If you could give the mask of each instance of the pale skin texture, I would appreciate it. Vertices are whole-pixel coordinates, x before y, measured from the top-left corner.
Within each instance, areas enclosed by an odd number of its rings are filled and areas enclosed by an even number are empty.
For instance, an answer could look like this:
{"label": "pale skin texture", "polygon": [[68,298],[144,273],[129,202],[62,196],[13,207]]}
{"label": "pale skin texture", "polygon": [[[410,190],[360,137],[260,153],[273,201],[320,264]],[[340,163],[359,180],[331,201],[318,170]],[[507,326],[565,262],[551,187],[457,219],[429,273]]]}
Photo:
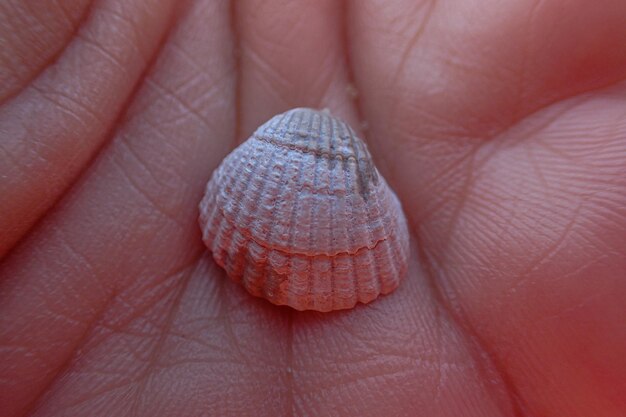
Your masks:
{"label": "pale skin texture", "polygon": [[[173,0],[27,1],[0,2],[0,411],[1,416],[243,415],[276,416],[626,416],[626,9],[624,0],[575,0],[305,1],[177,2]],[[225,277],[201,244],[196,209],[208,177],[226,153],[272,115],[295,106],[327,107],[361,130],[380,169],[402,201],[411,227],[413,256],[407,278],[397,291],[366,306],[339,313],[300,313],[253,298]]]}

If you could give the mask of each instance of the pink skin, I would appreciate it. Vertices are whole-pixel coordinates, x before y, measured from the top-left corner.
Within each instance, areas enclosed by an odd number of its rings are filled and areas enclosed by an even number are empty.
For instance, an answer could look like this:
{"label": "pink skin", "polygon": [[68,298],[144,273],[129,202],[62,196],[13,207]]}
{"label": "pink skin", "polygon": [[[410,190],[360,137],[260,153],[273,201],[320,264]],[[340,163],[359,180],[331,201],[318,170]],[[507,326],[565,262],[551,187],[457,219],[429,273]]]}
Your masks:
{"label": "pink skin", "polygon": [[[93,1],[5,2],[0,8],[0,390],[0,416],[220,415],[499,416],[626,416],[626,35],[626,4],[623,0],[409,1],[240,1],[231,6],[214,0],[107,0]],[[411,228],[413,247],[409,275],[397,291],[366,306],[335,313],[298,313],[252,297],[226,278],[203,248],[197,223],[197,206],[209,175],[226,153],[270,116],[294,106],[325,107],[362,128],[378,166],[403,203]]]}

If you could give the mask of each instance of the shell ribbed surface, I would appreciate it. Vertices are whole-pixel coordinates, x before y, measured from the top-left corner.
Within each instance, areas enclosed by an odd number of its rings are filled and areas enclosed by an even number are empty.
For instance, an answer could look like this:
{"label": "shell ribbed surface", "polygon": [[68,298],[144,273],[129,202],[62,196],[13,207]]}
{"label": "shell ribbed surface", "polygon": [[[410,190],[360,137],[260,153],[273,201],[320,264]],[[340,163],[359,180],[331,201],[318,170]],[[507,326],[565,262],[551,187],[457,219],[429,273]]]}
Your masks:
{"label": "shell ribbed surface", "polygon": [[327,311],[352,307],[358,302],[366,303],[395,289],[406,272],[409,247],[409,241],[406,221],[399,201],[375,167],[367,148],[347,124],[326,112],[300,108],[275,116],[263,125],[245,142],[228,155],[212,176],[200,205],[200,221],[204,241],[216,261],[233,280],[240,283],[253,295],[265,298],[274,304],[287,305],[299,310]]}

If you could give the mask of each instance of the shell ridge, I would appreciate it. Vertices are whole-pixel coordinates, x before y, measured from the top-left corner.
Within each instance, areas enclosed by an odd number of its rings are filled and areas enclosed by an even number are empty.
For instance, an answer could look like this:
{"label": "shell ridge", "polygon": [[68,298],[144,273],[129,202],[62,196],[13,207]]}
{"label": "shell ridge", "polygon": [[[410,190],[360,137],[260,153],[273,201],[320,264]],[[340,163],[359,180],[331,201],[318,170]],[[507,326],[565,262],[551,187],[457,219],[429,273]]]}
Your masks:
{"label": "shell ridge", "polygon": [[[310,251],[313,240],[313,233],[317,226],[319,216],[315,216],[315,205],[312,204],[309,208],[309,217],[311,220],[308,225],[309,227],[309,249]],[[313,264],[314,258],[308,256],[308,265],[309,269],[308,273],[309,277],[307,281],[307,287],[306,292],[309,300],[312,299],[314,277],[312,277],[313,273]],[[313,188],[317,190],[319,183],[319,170],[321,165],[320,161],[315,160],[315,167],[313,175]],[[319,152],[322,145],[322,139],[323,135],[320,134],[320,138],[316,142],[316,149],[315,153]],[[324,121],[321,117],[319,121],[321,131]],[[311,125],[308,130],[310,131],[313,124],[313,118],[311,118]]]}
{"label": "shell ridge", "polygon": [[208,205],[212,199],[213,204],[210,212],[203,215],[202,217],[207,225],[210,220],[213,227],[206,227],[202,234],[208,236],[208,232],[211,232],[216,224],[219,211],[219,207],[215,202],[220,191],[213,181],[220,181],[224,176],[223,172],[228,168],[232,170],[229,166],[220,165],[214,172],[211,177],[212,177],[207,186],[205,192],[205,196],[203,199],[202,203]]}
{"label": "shell ridge", "polygon": [[[255,174],[259,167],[259,164],[255,164],[249,171],[246,169],[247,165],[252,159],[250,156],[254,153],[254,145],[244,143],[235,151],[237,156],[241,151],[242,155],[239,160],[239,164],[244,168],[240,171],[244,171],[238,175],[235,175],[235,164],[229,162],[228,166],[229,170],[221,176],[227,178],[228,182],[222,186],[217,195],[217,205],[224,209],[228,206],[229,201],[234,200],[237,204],[232,204],[233,210],[229,211],[236,215],[240,209],[241,196],[244,191],[249,185],[250,181],[255,179]],[[246,147],[252,147],[251,151],[245,152]],[[223,209],[223,213],[227,212]]]}
{"label": "shell ridge", "polygon": [[[396,221],[392,222],[391,226],[395,229],[396,233],[394,234],[395,238],[389,240],[389,244],[384,247],[387,259],[394,260],[397,258],[392,255],[395,253],[401,256],[401,252],[398,247],[399,242],[398,241],[400,231],[397,220],[400,213],[401,208],[396,196],[388,188],[386,197],[391,201]],[[390,273],[384,277],[386,281],[381,289],[388,293],[390,288],[394,288],[398,274],[397,262],[388,262],[391,269]],[[389,276],[393,277],[393,281],[389,281]]]}
{"label": "shell ridge", "polygon": [[[224,224],[225,218],[224,213],[219,203],[219,197],[222,192],[233,185],[235,181],[234,176],[229,175],[234,169],[234,164],[229,164],[227,165],[221,165],[218,169],[215,175],[221,178],[228,178],[228,184],[221,190],[217,190],[213,196],[209,196],[214,200],[213,209],[214,209],[211,214],[211,224],[205,229],[211,231],[216,231],[211,238],[211,246],[215,256],[214,257],[220,266],[225,267],[225,262],[219,249],[219,243],[224,237],[220,235],[224,228]],[[246,163],[247,161],[247,154],[246,157]]]}
{"label": "shell ridge", "polygon": [[[367,180],[365,171],[369,161],[362,161],[359,157],[359,152],[357,144],[355,142],[354,135],[348,129],[348,135],[350,142],[351,147],[356,157],[357,163],[357,177],[356,179],[359,185],[359,193],[364,200],[367,201],[369,192],[368,178]],[[371,155],[366,155],[367,159],[371,159]],[[365,164],[362,163],[365,162]]]}
{"label": "shell ridge", "polygon": [[[372,256],[374,257],[374,263],[376,266],[376,274],[378,278],[378,286],[380,292],[386,287],[384,280],[386,277],[381,270],[380,266],[380,262],[376,258],[376,252],[372,252]],[[386,236],[393,236],[393,232],[387,229],[387,222],[383,220],[381,223],[382,227]],[[391,254],[389,251],[389,245],[385,245],[385,253],[387,254],[387,258],[390,259]],[[380,207],[379,193],[373,193],[376,197],[376,202]],[[392,213],[384,213],[383,216],[390,216]],[[384,198],[388,197],[387,193],[385,193]],[[393,242],[393,237],[388,241]],[[387,191],[384,186],[382,190]],[[393,262],[390,263],[393,265]]]}
{"label": "shell ridge", "polygon": [[[213,197],[214,201],[214,209],[212,215],[213,216],[211,226],[206,229],[209,230],[218,230],[218,231],[213,238],[213,242],[214,248],[220,240],[224,237],[220,235],[224,229],[224,224],[226,220],[222,211],[217,203],[219,196],[220,190],[218,190]],[[229,165],[231,166],[227,166],[228,170],[224,169],[224,170],[221,169],[216,173],[217,181],[225,176],[229,179],[229,184],[231,187],[234,182],[234,179],[227,176],[234,170],[232,167],[233,163]],[[228,271],[228,266],[226,260],[222,259],[220,254],[220,260],[215,259],[219,264],[223,263],[222,267]],[[215,229],[215,225],[219,218],[219,225],[217,229]]]}
{"label": "shell ridge", "polygon": [[219,210],[215,202],[217,192],[215,184],[210,181],[208,186],[206,188],[205,195],[202,200],[199,208],[200,210],[199,223],[202,229],[202,239],[206,241],[214,230],[209,227],[203,227],[203,225],[213,225],[216,216]]}
{"label": "shell ridge", "polygon": [[[342,153],[335,153],[327,152],[320,150],[315,150],[306,148],[298,147],[300,146],[285,143],[274,140],[270,137],[266,136],[262,136],[256,133],[254,137],[257,140],[276,146],[285,148],[287,149],[304,153],[313,154],[319,157],[322,157],[326,159],[345,160],[353,160],[358,163],[359,162],[367,162],[367,159],[363,158],[359,160],[355,155],[353,155]],[[320,138],[315,136],[309,136],[312,138]]]}
{"label": "shell ridge", "polygon": [[[262,286],[265,287],[267,280],[267,278],[273,276],[272,272],[276,274],[273,264],[268,260],[265,265],[263,281]],[[274,232],[274,228],[269,226],[269,231],[267,236],[267,240],[268,244],[265,246],[268,251],[268,257],[272,250],[276,250],[269,245]],[[288,119],[283,117],[284,125],[282,125],[283,132],[286,132],[289,128],[294,118],[294,113],[290,114]],[[279,210],[271,210],[271,213],[269,217],[269,222],[270,226],[274,224],[276,219],[276,215]],[[281,187],[276,195],[276,198],[283,195],[281,193],[285,191],[287,187]],[[287,171],[287,169],[282,170],[279,182],[281,184]],[[254,241],[260,246],[264,246],[263,244],[257,241],[258,240],[251,236],[248,238]],[[277,125],[276,130],[279,129]]]}
{"label": "shell ridge", "polygon": [[[234,268],[240,262],[244,263],[249,256],[250,244],[250,240],[249,235],[242,232],[242,231],[237,225],[242,223],[240,216],[242,210],[244,206],[243,200],[243,196],[247,191],[258,172],[262,170],[263,164],[256,164],[248,176],[245,187],[239,187],[237,195],[240,203],[237,205],[235,210],[232,214],[234,220],[229,220],[224,212],[224,216],[231,224],[232,228],[243,238],[243,242],[239,242],[243,247],[241,250],[237,251],[231,262]],[[246,269],[245,265],[243,270],[237,274],[241,279],[243,285],[250,290],[256,291],[256,289],[251,287],[249,281],[247,281]],[[231,254],[233,246],[237,246],[238,243],[234,237],[231,240]],[[271,165],[272,157],[267,159],[267,164],[266,171]],[[255,206],[256,210],[259,206]],[[236,178],[236,175],[231,175]]]}
{"label": "shell ridge", "polygon": [[[311,246],[313,242],[313,232],[319,228],[318,221],[319,223],[319,212],[316,216],[316,208],[320,206],[311,205],[310,210],[310,217],[312,220],[309,224],[309,250],[311,253],[314,249]],[[313,189],[316,190],[320,188],[319,180],[320,176],[320,169],[322,166],[322,161],[315,160],[315,167],[313,177]],[[321,139],[317,141],[317,150],[319,150],[324,144]],[[324,119],[321,119],[320,122],[322,125],[319,130],[323,129]],[[314,192],[313,195],[317,195]]]}
{"label": "shell ridge", "polygon": [[[368,251],[367,255],[371,263],[373,264],[375,272],[375,279],[371,282],[377,286],[377,293],[382,288],[380,264],[377,260],[375,255],[376,253],[376,249],[380,240],[376,240],[377,243],[372,250]],[[382,208],[379,196],[379,192],[373,192],[373,198],[369,203],[373,205],[376,205],[378,216],[385,216],[389,214]],[[368,232],[371,240],[374,240],[374,233],[371,227],[372,222],[371,211],[368,209]],[[383,229],[383,235],[386,241],[391,236],[390,232],[387,228],[384,221],[381,221]]]}
{"label": "shell ridge", "polygon": [[[257,272],[258,263],[253,261],[254,256],[250,243],[255,241],[254,239],[250,239],[251,233],[243,232],[251,227],[251,221],[261,205],[254,205],[254,213],[248,213],[247,218],[242,219],[242,210],[244,203],[244,195],[248,193],[249,185],[244,192],[242,191],[236,218],[232,220],[233,226],[247,241],[247,248],[244,259],[247,259],[247,263],[256,267],[251,270],[245,268],[241,278],[243,283],[246,288],[252,288],[256,293],[259,289],[252,286],[251,282],[253,282],[251,279]],[[258,176],[260,180],[270,168],[274,155],[274,149],[268,158],[264,158],[265,164],[261,163],[257,164],[254,171],[253,176],[259,175]],[[258,192],[262,193],[265,185],[264,181]],[[239,227],[243,224],[248,226],[243,228]]]}
{"label": "shell ridge", "polygon": [[[293,230],[293,226],[295,218],[299,204],[299,199],[296,198],[290,214],[289,231],[289,245],[292,246],[295,239],[295,231]],[[298,177],[296,180],[296,189],[300,189],[302,184],[303,176],[303,166],[305,158],[301,154],[298,166]],[[287,264],[286,268],[289,274],[292,274],[293,266],[293,256],[287,256]],[[303,118],[301,115],[300,120],[300,124]],[[288,255],[292,255],[290,252]]]}
{"label": "shell ridge", "polygon": [[[306,256],[328,256],[353,255],[366,248],[372,249],[377,246],[380,241],[386,239],[388,235],[376,240],[370,240],[368,244],[356,247],[352,246],[347,250],[329,250],[317,252],[312,251],[310,247],[295,250],[293,236],[291,236],[288,245],[291,249],[286,249],[286,247],[280,244],[272,244],[269,239],[264,240],[259,236],[254,236],[246,230],[237,226],[244,223],[240,216],[242,207],[245,200],[244,196],[246,190],[250,187],[250,182],[246,181],[246,188],[238,187],[237,191],[232,193],[230,197],[238,202],[236,209],[232,214],[233,220],[232,225],[249,240],[251,240],[258,244],[271,250],[277,250],[286,254],[298,254]],[[301,158],[299,163],[298,176],[295,187],[299,190],[305,189],[302,179],[303,167],[306,158]],[[275,128],[282,128],[283,132],[288,131],[292,124],[294,113],[292,112],[289,116],[282,119],[280,125]],[[244,177],[248,179],[253,179],[257,176],[258,168],[265,164],[256,164],[253,171]],[[297,211],[300,201],[297,199],[292,209],[292,214],[290,217],[290,224],[293,225],[294,221],[293,213]],[[225,201],[229,198],[222,189],[219,198]],[[229,175],[231,183],[239,178],[235,175]],[[228,214],[224,210],[225,205],[222,205],[222,215]],[[309,124],[312,125],[312,118],[309,118]],[[245,152],[245,157],[247,157],[249,152]],[[344,167],[344,172],[350,169]],[[272,159],[276,153],[273,151]],[[230,220],[231,216],[225,215]],[[339,124],[339,128],[344,127]],[[315,165],[319,168],[319,163]],[[319,142],[317,147],[321,146]],[[354,245],[354,239],[351,243]],[[348,161],[344,160],[344,164]],[[263,181],[263,185],[267,184]],[[353,213],[350,217],[354,217]]]}
{"label": "shell ridge", "polygon": [[[331,290],[331,294],[335,294],[335,286],[334,279],[332,279],[332,272],[335,268],[335,256],[329,257],[330,261],[331,277],[330,284]],[[335,160],[328,160],[329,168],[331,172],[329,176],[329,189],[333,190],[334,180],[334,175],[332,175],[333,170],[336,163]],[[335,198],[331,199],[331,204],[329,212],[330,224],[333,225],[334,223],[334,215],[336,208],[337,202]],[[330,226],[329,230],[330,240],[329,248],[333,248],[334,236],[334,228]],[[334,309],[334,296],[330,296],[331,305],[331,309]],[[334,149],[334,141],[331,145],[331,149],[335,150]]]}
{"label": "shell ridge", "polygon": [[[259,179],[263,184],[258,190],[257,195],[263,195],[267,186],[268,181],[262,179],[267,179],[275,161],[277,149],[273,147],[269,156],[263,160],[267,165],[259,164],[264,166],[263,174],[259,174]],[[271,249],[264,245],[259,244],[252,234],[238,230],[245,237],[248,243],[253,242],[265,250],[266,257],[265,262],[262,266],[264,272],[269,263],[267,257]],[[252,278],[256,276],[256,269],[246,274],[244,271],[243,281],[247,287],[251,287]],[[275,128],[277,129],[281,128],[287,130],[292,116],[288,118],[282,118]],[[260,288],[265,288],[265,283],[267,279],[267,275],[258,271],[261,276],[261,280],[255,284]],[[262,204],[255,204],[253,212],[250,215],[250,219],[254,219],[261,209]],[[254,261],[254,254],[249,250],[246,255],[249,263],[258,267],[257,262]],[[233,227],[238,229],[238,225],[243,223],[238,218]],[[250,226],[249,229],[252,229],[252,225],[249,220],[245,222]],[[243,206],[243,198],[241,198],[241,203]],[[272,209],[272,215],[276,211]]]}
{"label": "shell ridge", "polygon": [[[329,176],[329,189],[333,191],[335,176],[333,174],[335,166],[338,162],[343,165],[343,161],[347,158],[343,158],[340,153],[336,153],[336,143],[333,139],[333,135],[329,134],[329,144],[330,152],[336,155],[332,158],[328,158],[328,162],[331,172]],[[330,298],[331,306],[332,311],[337,307],[336,296],[336,292],[337,288],[334,274],[337,266],[336,261],[339,254],[329,257],[331,264],[330,266],[331,270],[330,276],[331,286],[331,296]],[[330,213],[331,225],[334,224],[334,214],[337,209],[337,201],[333,198],[331,201],[331,208]],[[331,242],[334,242],[334,234],[333,227],[330,227]],[[330,131],[334,132],[332,119],[330,123]],[[328,248],[335,248],[332,243]]]}
{"label": "shell ridge", "polygon": [[[221,213],[221,217],[219,229],[218,228],[220,234],[219,239],[216,236],[214,246],[225,239],[223,235],[227,235],[227,230],[230,231],[230,235],[234,231],[241,234],[241,232],[236,225],[238,222],[240,213],[243,205],[241,204],[236,204],[233,211],[227,214],[225,207],[218,202],[216,205],[219,206]],[[246,177],[244,175],[245,181],[239,181],[243,178],[240,176],[234,175],[235,170],[234,168],[229,171],[229,184],[237,183],[237,187],[233,187],[231,191],[233,197],[242,195],[254,179],[256,173],[260,168],[261,164],[256,164]],[[225,268],[228,272],[234,262],[235,261],[228,256],[226,260],[222,261],[225,263]],[[228,200],[224,194],[218,194],[217,199],[221,195],[225,202]],[[230,240],[227,245],[231,245],[233,240],[235,240],[233,236],[230,236]],[[250,160],[247,157],[248,153],[244,153],[246,163]],[[223,227],[224,223],[228,224],[229,228]],[[239,279],[243,278],[243,276],[235,278]],[[226,189],[224,186],[224,193]]]}
{"label": "shell ridge", "polygon": [[[280,134],[284,134],[284,132],[288,131],[294,117],[293,113],[288,117],[284,117],[280,119],[280,123],[278,123],[273,127],[275,130],[275,134],[280,127],[282,129]],[[278,201],[279,197],[283,197],[284,192],[286,191],[288,187],[277,187],[278,191],[274,197],[274,201]],[[276,217],[276,210],[271,210],[270,216],[267,219],[266,223],[273,225],[275,221]],[[265,238],[267,242],[270,242],[274,232],[274,228],[270,227],[267,234]],[[280,176],[279,180],[279,184],[282,184],[285,175],[288,169],[283,169]],[[276,155],[276,150],[274,150],[272,154],[274,159],[275,159],[274,155]],[[256,242],[260,244],[260,240]]]}
{"label": "shell ridge", "polygon": [[346,255],[355,255],[365,250],[373,250],[381,243],[389,239],[389,236],[377,239],[374,243],[358,247],[357,249],[353,250],[326,252],[322,252],[312,253],[300,251],[289,251],[277,245],[272,245],[272,244],[257,238],[248,233],[238,229],[234,221],[227,219],[230,224],[237,229],[237,231],[246,237],[246,239],[253,241],[260,246],[289,255],[295,255],[313,258],[320,257],[332,257]]}
{"label": "shell ridge", "polygon": [[[264,163],[254,164],[250,170],[243,170],[244,174],[235,175],[235,171],[234,164],[230,164],[232,167],[228,174],[230,187],[224,187],[222,191],[218,196],[218,200],[216,204],[220,208],[221,216],[221,220],[219,230],[222,236],[215,242],[220,242],[225,240],[224,235],[229,237],[227,244],[229,249],[236,244],[236,234],[242,235],[244,241],[244,249],[233,258],[232,252],[227,252],[226,266],[223,267],[230,273],[234,272],[233,269],[237,264],[239,257],[243,257],[244,262],[249,252],[249,240],[246,235],[242,233],[240,229],[237,225],[243,223],[240,217],[244,207],[244,199],[243,197],[254,181],[258,179],[257,173],[265,167]],[[241,154],[240,163],[245,164],[252,160],[253,151],[247,149],[245,142],[238,149]],[[237,281],[241,281],[244,286],[249,287],[243,281],[245,277],[246,267],[241,273],[234,277]],[[231,211],[227,211],[226,207],[229,201],[235,201]],[[231,188],[230,194],[225,193],[228,188]],[[224,222],[228,223],[228,227],[223,227]],[[234,182],[236,187],[231,187]],[[223,249],[220,244],[219,248]],[[248,146],[254,148],[248,144]]]}
{"label": "shell ridge", "polygon": [[[401,274],[405,273],[408,268],[408,260],[410,252],[410,239],[406,219],[403,213],[402,204],[395,194],[393,194],[396,210],[398,214],[395,224],[397,231],[397,238],[395,244],[396,250],[402,261],[401,265],[404,265],[406,270],[399,270],[396,268],[399,275],[397,279],[399,280]],[[401,238],[403,242],[400,241]]]}
{"label": "shell ridge", "polygon": [[[349,146],[351,140],[361,159],[368,154],[365,150],[364,145],[358,137],[349,135],[349,126],[338,119],[315,111],[301,111],[293,110],[283,115],[276,116],[277,121],[292,114],[296,113],[297,117],[304,116],[301,123],[290,124],[289,133],[297,127],[297,131],[307,132],[312,130],[321,134],[326,140],[322,142],[310,140],[307,136],[295,136],[291,139],[287,138],[278,131],[274,132],[275,140],[281,142],[276,146],[281,146],[292,140],[299,149],[309,143],[308,148],[312,150],[313,154],[321,148],[326,149],[336,147],[338,152],[349,153],[355,152]],[[310,194],[319,195],[325,194],[337,199],[347,201],[353,197],[346,195],[345,187],[336,186],[331,189],[327,187],[314,187],[311,181],[314,162],[313,158],[307,158],[304,167],[309,175],[304,182],[304,186],[294,190],[294,184],[285,184],[300,196],[310,201],[319,201],[319,199],[311,198]],[[340,253],[336,246],[343,246],[338,249],[347,249],[346,253],[352,253],[361,248],[343,245],[348,236],[342,236],[341,240],[335,244],[333,248],[325,247],[317,247],[318,251],[312,251],[306,239],[297,239],[294,245],[290,245],[288,234],[274,242],[267,242],[275,245],[285,251],[312,255],[324,254],[335,255]],[[361,226],[364,220],[362,206],[355,201],[355,210],[360,217],[337,216],[330,227],[341,227],[345,223]],[[348,160],[341,158],[341,167],[345,170],[364,166],[352,156]],[[319,119],[323,119],[324,129],[331,124],[335,132],[331,135],[319,128]],[[295,151],[299,153],[290,153],[292,159],[297,162],[300,152]],[[258,134],[269,133],[271,129],[259,129]],[[368,246],[374,245],[376,241],[367,241]],[[261,242],[264,236],[258,236],[257,242]],[[361,239],[355,239],[356,244],[362,244]],[[355,179],[361,177],[352,172]],[[262,141],[253,140],[259,145]],[[354,188],[362,191],[363,187]],[[335,165],[331,159],[331,167]],[[364,198],[362,204],[367,204]],[[295,183],[295,178],[290,182]],[[335,175],[339,174],[335,169]],[[285,220],[290,219],[286,215]],[[329,136],[332,140],[328,140]]]}
{"label": "shell ridge", "polygon": [[[358,268],[356,264],[356,256],[348,256],[351,262],[352,268],[352,281],[356,298],[355,302],[360,298],[359,293],[359,289],[357,273],[358,273]],[[354,181],[351,177],[351,172],[348,168],[348,170],[344,170],[344,180],[347,192],[349,194],[354,192],[355,185]],[[348,231],[348,235],[351,246],[354,247],[355,241],[353,234]],[[355,217],[354,210],[354,204],[349,204],[350,209],[350,213],[351,217]]]}
{"label": "shell ridge", "polygon": [[[245,186],[238,195],[233,195],[233,198],[238,201],[236,212],[237,217],[235,217],[235,225],[242,223],[242,219],[238,217],[241,212],[245,202],[245,198],[249,191],[251,183],[255,180],[257,180],[261,183],[261,187],[258,190],[257,194],[262,195],[268,182],[262,180],[267,177],[267,172],[271,167],[276,155],[276,149],[271,150],[269,157],[265,158],[259,163],[255,165],[254,170],[248,175],[249,181],[246,181]],[[260,204],[254,204],[254,211],[250,213],[252,217],[257,214],[260,207]],[[264,168],[263,174],[259,174],[260,167]],[[242,179],[237,177],[237,174],[232,176],[236,179]]]}
{"label": "shell ridge", "polygon": [[[330,257],[331,263],[331,292],[332,296],[330,298],[331,304],[331,308],[333,311],[336,307],[336,302],[335,298],[336,290],[336,285],[334,277],[334,272],[336,268],[337,255],[334,256]],[[334,159],[328,161],[331,172],[329,176],[329,188],[332,190],[334,187],[334,183],[335,177],[333,174],[336,163],[333,163]],[[334,224],[334,216],[333,215],[337,209],[337,201],[334,199],[332,199],[331,211],[331,215],[330,217],[333,222],[331,225]],[[334,242],[334,227],[330,227],[331,242]],[[331,150],[335,151],[334,150],[336,143],[332,140],[331,145]],[[343,159],[335,159],[337,160],[343,165]],[[334,245],[329,245],[330,249],[334,247]],[[343,172],[343,166],[341,167],[341,172]]]}
{"label": "shell ridge", "polygon": [[[320,213],[316,213],[318,206],[311,205],[310,210],[310,218],[313,219],[309,224],[309,245],[313,245],[314,235],[314,231],[319,229],[320,225],[319,224]],[[325,161],[316,161],[313,182],[313,187],[316,191],[319,187],[320,169]],[[316,278],[312,277],[308,280],[307,294],[309,295],[309,300],[314,300],[313,293],[313,285]],[[322,146],[326,146],[323,142],[324,135],[320,133],[320,137],[317,143],[316,151],[319,151]],[[309,264],[310,274],[313,275],[313,265],[315,258],[309,256]],[[320,119],[320,131],[324,130],[325,119]],[[332,139],[332,127],[332,123],[327,123],[331,125],[326,127],[331,133],[331,134],[326,136]],[[311,251],[311,246],[309,248]]]}
{"label": "shell ridge", "polygon": [[[233,169],[232,181],[237,183],[237,185],[232,191],[229,197],[222,193],[221,195],[223,202],[221,206],[224,217],[231,217],[233,218],[228,220],[231,222],[233,227],[237,229],[236,225],[243,224],[242,213],[246,211],[244,210],[245,200],[245,196],[249,191],[253,183],[259,180],[260,176],[258,172],[266,168],[265,161],[269,166],[269,160],[264,161],[254,165],[247,175],[245,174],[236,175]],[[233,210],[227,213],[226,208],[228,200],[233,200],[237,203],[233,205]]]}
{"label": "shell ridge", "polygon": [[[397,217],[399,213],[397,212],[395,204],[393,204],[395,197],[390,191],[387,184],[383,179],[380,189],[383,192],[376,193],[376,201],[378,205],[378,209],[381,216],[379,220],[385,236],[389,237],[389,242],[382,250],[386,255],[387,259],[394,259],[393,255],[389,250],[397,236],[394,234],[396,221],[389,221],[389,219],[393,219]],[[386,277],[381,270],[380,262],[376,262],[378,274],[379,287],[381,291],[387,287]],[[394,275],[396,266],[394,262],[390,262]],[[389,205],[390,200],[392,202],[391,211]],[[383,211],[383,207],[387,207],[387,210]],[[381,203],[381,197],[383,201]]]}

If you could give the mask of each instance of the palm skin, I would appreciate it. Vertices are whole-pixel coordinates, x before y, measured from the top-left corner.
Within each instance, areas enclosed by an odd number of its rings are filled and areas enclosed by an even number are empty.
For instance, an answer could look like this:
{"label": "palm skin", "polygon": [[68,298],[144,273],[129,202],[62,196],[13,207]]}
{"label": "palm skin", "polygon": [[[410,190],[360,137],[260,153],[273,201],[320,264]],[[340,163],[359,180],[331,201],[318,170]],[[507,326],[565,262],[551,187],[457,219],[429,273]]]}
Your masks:
{"label": "palm skin", "polygon": [[[620,0],[576,1],[299,1],[243,2],[130,0],[69,1],[5,2],[0,7],[0,81],[0,408],[2,416],[242,415],[397,416],[626,416],[626,84],[626,3]],[[327,107],[361,130],[380,169],[401,199],[411,227],[413,256],[407,278],[397,291],[366,306],[335,313],[296,312],[249,296],[216,266],[200,241],[196,207],[211,172],[234,146],[272,115],[295,106]]]}

